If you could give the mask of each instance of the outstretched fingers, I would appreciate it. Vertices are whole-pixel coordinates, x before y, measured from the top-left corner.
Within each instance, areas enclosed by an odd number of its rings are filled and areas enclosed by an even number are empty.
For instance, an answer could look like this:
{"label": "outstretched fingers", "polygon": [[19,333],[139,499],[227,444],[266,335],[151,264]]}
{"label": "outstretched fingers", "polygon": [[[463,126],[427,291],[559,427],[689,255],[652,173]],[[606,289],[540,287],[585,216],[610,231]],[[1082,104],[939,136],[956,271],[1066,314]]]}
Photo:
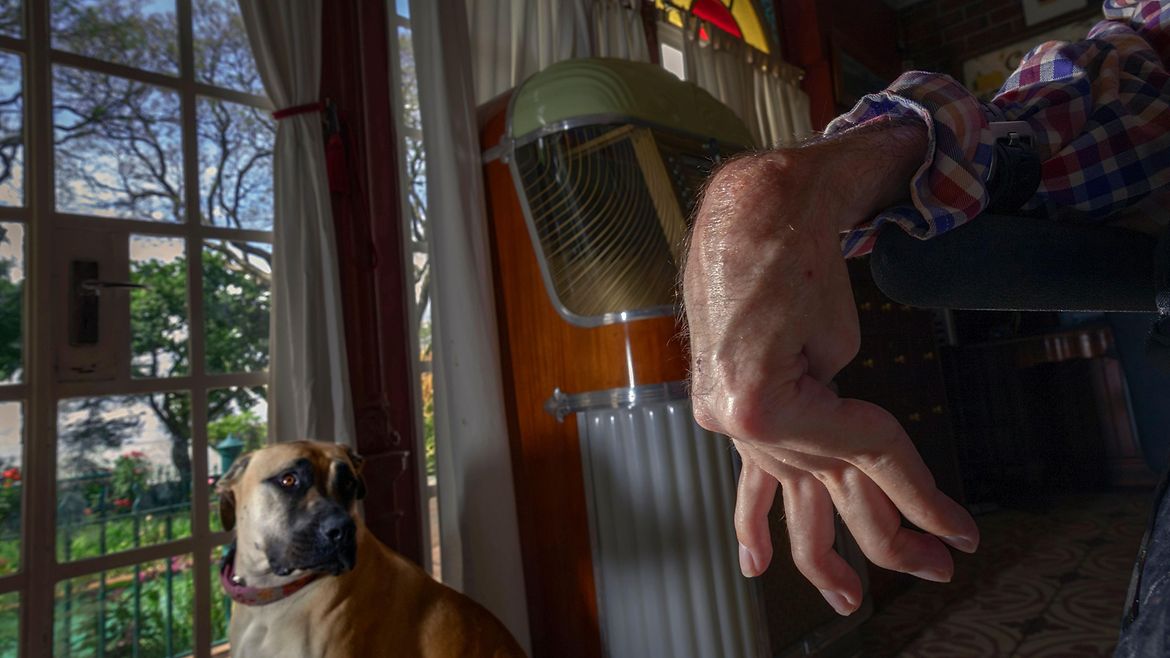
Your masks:
{"label": "outstretched fingers", "polygon": [[862,602],[863,591],[859,576],[834,549],[836,529],[833,505],[827,490],[816,478],[806,472],[798,472],[792,477],[786,478],[783,484],[783,501],[794,562],[801,574],[813,584],[838,614],[846,616],[855,612]]}
{"label": "outstretched fingers", "polygon": [[953,575],[954,565],[949,551],[938,538],[903,527],[899,512],[885,495],[869,477],[854,467],[844,464],[829,475],[821,474],[832,500],[862,551],[870,561],[882,568],[911,574],[917,577],[936,582],[948,582]]}
{"label": "outstretched fingers", "polygon": [[[736,510],[736,529],[742,546],[747,545],[756,550],[758,536],[767,540],[766,550],[769,559],[773,550],[768,533],[767,514],[771,506],[778,478],[782,488],[785,516],[794,563],[803,576],[819,589],[825,599],[839,614],[849,615],[860,606],[863,594],[859,576],[835,550],[836,528],[833,503],[824,485],[810,473],[787,465],[768,454],[740,442],[735,442],[745,460]],[[758,574],[768,565],[761,563]]]}
{"label": "outstretched fingers", "polygon": [[850,436],[864,435],[868,437],[869,450],[840,458],[859,469],[881,490],[908,521],[961,551],[971,553],[976,550],[979,540],[978,526],[967,510],[938,489],[932,475],[908,436],[893,415],[876,405],[858,400],[843,400],[839,425],[835,428],[840,439]]}
{"label": "outstretched fingers", "polygon": [[764,573],[772,558],[773,548],[770,534],[768,517],[778,485],[777,480],[761,468],[745,446],[736,442],[736,446],[743,460],[737,491],[734,524],[739,545],[739,558],[741,570],[745,577],[754,577]]}
{"label": "outstretched fingers", "polygon": [[895,418],[879,406],[859,400],[839,398],[822,384],[806,375],[799,381],[797,401],[790,416],[792,440],[783,441],[778,447],[792,449],[807,454],[833,458],[851,464],[868,476],[910,522],[963,552],[972,552],[978,547],[979,535],[975,521],[963,507],[938,490],[930,472],[908,436]]}

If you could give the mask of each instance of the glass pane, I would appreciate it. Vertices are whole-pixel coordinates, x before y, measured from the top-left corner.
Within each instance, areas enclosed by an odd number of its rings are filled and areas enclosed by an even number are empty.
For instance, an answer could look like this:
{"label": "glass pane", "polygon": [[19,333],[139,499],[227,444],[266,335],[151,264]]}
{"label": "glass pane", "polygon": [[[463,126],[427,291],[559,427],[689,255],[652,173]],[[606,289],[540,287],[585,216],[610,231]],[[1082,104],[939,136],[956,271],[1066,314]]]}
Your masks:
{"label": "glass pane", "polygon": [[410,18],[409,0],[396,0],[396,11],[398,15],[408,19]]}
{"label": "glass pane", "polygon": [[260,448],[267,441],[267,428],[268,408],[266,398],[266,386],[215,389],[209,391],[208,434],[209,450],[208,459],[211,490],[210,521],[211,531],[223,531],[219,517],[218,497],[214,491],[214,484],[241,454]]}
{"label": "glass pane", "polygon": [[[22,4],[21,0],[0,0],[0,33],[10,36],[21,37],[23,29]],[[3,652],[3,644],[0,644],[0,656],[6,655]]]}
{"label": "glass pane", "polygon": [[58,559],[63,562],[99,556],[191,536],[190,396],[185,391],[144,395],[64,399],[58,405],[58,472],[57,493]]}
{"label": "glass pane", "polygon": [[408,131],[420,131],[422,127],[418,92],[417,71],[414,56],[411,27],[399,27],[398,31],[401,85],[403,122]]}
{"label": "glass pane", "polygon": [[[24,162],[22,60],[20,56],[14,53],[0,52],[0,206],[22,206],[24,202]],[[0,21],[3,21],[5,8],[2,0],[0,0]]]}
{"label": "glass pane", "polygon": [[184,212],[179,98],[178,93],[125,79],[93,72],[58,66],[53,72],[53,110],[56,174],[56,206],[62,212],[169,222],[182,221]]}
{"label": "glass pane", "polygon": [[[222,546],[212,549],[210,565],[211,593],[211,613],[212,643],[213,647],[227,642],[229,638],[229,624],[231,616],[231,600],[224,592],[219,580],[220,565],[227,547]],[[212,655],[220,655],[213,650]]]}
{"label": "glass pane", "polygon": [[187,554],[100,572],[58,582],[55,590],[53,654],[58,657],[83,658],[110,656],[162,657],[189,654],[193,649],[194,619],[194,581],[191,555]]}
{"label": "glass pane", "polygon": [[[1,402],[0,407],[0,576],[10,574],[19,570],[21,557],[22,499],[23,481],[22,466],[23,424],[23,404],[19,402]],[[6,655],[3,651],[3,640],[4,628],[0,625],[0,656]]]}
{"label": "glass pane", "polygon": [[25,226],[19,223],[0,223],[0,384],[19,383],[23,378],[23,340],[24,242]]}
{"label": "glass pane", "polygon": [[253,56],[236,0],[194,0],[192,6],[194,22],[194,45],[196,76],[201,82],[245,92],[261,95],[265,93]]}
{"label": "glass pane", "polygon": [[20,596],[18,592],[11,592],[0,596],[0,656],[7,658],[14,658],[20,655],[19,646]]}
{"label": "glass pane", "polygon": [[179,69],[178,54],[178,37],[175,0],[53,0],[51,6],[51,24],[53,48],[105,61],[157,72],[177,74]]}
{"label": "glass pane", "polygon": [[148,287],[133,291],[131,296],[132,374],[136,377],[153,378],[181,376],[189,373],[188,339],[189,333],[187,295],[187,268],[184,239],[137,235],[131,235],[130,243],[131,281]]}
{"label": "glass pane", "polygon": [[199,140],[201,213],[204,224],[246,229],[271,230],[273,223],[273,182],[272,159],[275,135],[275,122],[268,113],[256,108],[213,99],[199,98],[197,111]]}
{"label": "glass pane", "polygon": [[252,242],[206,241],[203,251],[203,260],[206,369],[209,373],[247,372],[265,370],[268,364],[269,316],[272,253],[272,245]]}

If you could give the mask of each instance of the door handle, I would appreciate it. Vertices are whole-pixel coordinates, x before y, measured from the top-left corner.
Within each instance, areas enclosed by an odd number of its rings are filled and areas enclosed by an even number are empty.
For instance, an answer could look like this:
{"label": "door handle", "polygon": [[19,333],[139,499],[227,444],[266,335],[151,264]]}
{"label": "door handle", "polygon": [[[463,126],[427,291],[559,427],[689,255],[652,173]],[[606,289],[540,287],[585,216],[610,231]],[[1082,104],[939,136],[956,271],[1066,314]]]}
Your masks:
{"label": "door handle", "polygon": [[71,287],[69,343],[75,346],[92,346],[100,343],[100,298],[102,290],[117,290],[146,289],[145,285],[121,281],[104,281],[99,278],[99,262],[91,260],[73,260],[71,264]]}
{"label": "door handle", "polygon": [[102,290],[112,289],[116,290],[121,289],[148,289],[146,285],[129,282],[111,281],[104,281],[89,279],[80,282],[80,294],[100,295]]}

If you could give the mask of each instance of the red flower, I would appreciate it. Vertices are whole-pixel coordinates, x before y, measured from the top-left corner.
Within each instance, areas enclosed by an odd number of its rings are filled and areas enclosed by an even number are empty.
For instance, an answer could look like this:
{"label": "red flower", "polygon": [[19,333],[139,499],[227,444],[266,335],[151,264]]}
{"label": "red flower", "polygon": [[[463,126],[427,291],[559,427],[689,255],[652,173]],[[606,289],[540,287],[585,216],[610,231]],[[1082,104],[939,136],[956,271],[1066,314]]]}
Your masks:
{"label": "red flower", "polygon": [[17,481],[21,481],[21,473],[19,467],[13,467],[6,470],[1,474],[4,479],[8,480]]}
{"label": "red flower", "polygon": [[133,502],[128,498],[119,498],[114,500],[113,501],[113,506],[121,508],[129,508]]}

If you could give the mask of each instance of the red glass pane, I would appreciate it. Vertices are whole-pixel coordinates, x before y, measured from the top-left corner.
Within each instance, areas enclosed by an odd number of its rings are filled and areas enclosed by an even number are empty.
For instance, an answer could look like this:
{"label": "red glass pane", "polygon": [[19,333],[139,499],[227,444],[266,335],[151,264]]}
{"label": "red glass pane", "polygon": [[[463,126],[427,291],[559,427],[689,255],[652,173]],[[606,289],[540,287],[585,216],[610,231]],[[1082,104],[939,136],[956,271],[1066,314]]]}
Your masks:
{"label": "red glass pane", "polygon": [[695,0],[692,6],[692,13],[699,18],[712,24],[724,31],[738,38],[742,38],[741,30],[729,10],[718,0]]}

